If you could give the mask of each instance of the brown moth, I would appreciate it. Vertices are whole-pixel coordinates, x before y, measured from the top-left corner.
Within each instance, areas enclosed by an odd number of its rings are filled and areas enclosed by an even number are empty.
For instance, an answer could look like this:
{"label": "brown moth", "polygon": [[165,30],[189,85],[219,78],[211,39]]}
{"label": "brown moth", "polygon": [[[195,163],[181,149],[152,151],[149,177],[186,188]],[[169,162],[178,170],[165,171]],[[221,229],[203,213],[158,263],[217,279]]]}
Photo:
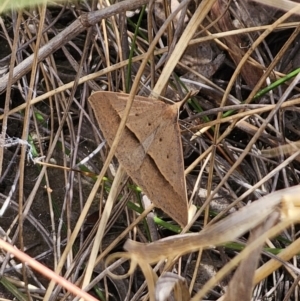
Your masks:
{"label": "brown moth", "polygon": [[[178,111],[181,103],[169,105],[157,100],[140,96],[136,96],[133,102],[131,110],[128,117],[126,125],[116,150],[116,156],[122,166],[128,174],[150,199],[156,207],[160,208],[182,226],[186,225],[188,221],[188,206],[184,173],[184,166],[180,131],[178,123]],[[105,138],[111,147],[113,142],[126,106],[128,95],[120,93],[102,91],[93,93],[90,97],[89,101],[94,111],[96,118]]]}

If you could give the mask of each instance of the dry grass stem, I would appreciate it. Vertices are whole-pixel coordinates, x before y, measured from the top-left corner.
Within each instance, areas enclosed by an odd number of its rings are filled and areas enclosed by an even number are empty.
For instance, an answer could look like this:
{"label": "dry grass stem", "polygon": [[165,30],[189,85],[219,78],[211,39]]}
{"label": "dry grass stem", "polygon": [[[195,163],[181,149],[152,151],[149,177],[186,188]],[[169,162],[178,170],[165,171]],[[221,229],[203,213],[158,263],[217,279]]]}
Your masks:
{"label": "dry grass stem", "polygon": [[[196,300],[298,300],[299,230],[300,137],[299,82],[299,4],[286,0],[229,1],[225,0],[179,1],[165,1],[127,0],[119,2],[85,0],[72,2],[60,2],[47,7],[45,2],[19,11],[5,11],[0,18],[0,118],[1,122],[0,153],[0,237],[1,243],[0,292],[2,299],[89,300]],[[148,172],[142,162],[147,162],[155,172]],[[189,99],[179,108],[177,104],[187,95]],[[145,208],[142,199],[152,201]],[[176,198],[172,191],[181,191]]]}

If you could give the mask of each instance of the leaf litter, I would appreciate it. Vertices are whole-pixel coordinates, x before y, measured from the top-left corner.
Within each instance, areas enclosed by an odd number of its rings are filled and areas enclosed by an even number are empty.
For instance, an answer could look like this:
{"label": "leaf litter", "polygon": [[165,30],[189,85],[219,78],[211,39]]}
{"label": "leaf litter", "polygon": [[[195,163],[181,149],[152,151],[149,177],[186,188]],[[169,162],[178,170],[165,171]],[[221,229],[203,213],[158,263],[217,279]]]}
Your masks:
{"label": "leaf litter", "polygon": [[[26,152],[20,153],[21,144],[1,149],[1,204],[10,199],[10,205],[1,221],[1,238],[16,246],[78,286],[82,280],[99,299],[109,295],[113,300],[136,300],[149,293],[150,299],[165,300],[172,297],[176,300],[248,300],[268,296],[274,299],[294,298],[298,293],[293,270],[297,268],[298,240],[297,236],[299,168],[298,142],[299,138],[298,77],[279,84],[270,92],[255,98],[256,93],[297,68],[298,18],[296,4],[290,1],[274,1],[278,8],[263,5],[258,2],[225,2],[206,0],[196,7],[193,3],[161,2],[148,6],[139,30],[135,30],[136,15],[126,19],[119,9],[139,9],[145,2],[123,1],[122,5],[97,9],[94,3],[81,2],[73,5],[59,3],[47,9],[31,8],[17,13],[17,19],[10,12],[6,13],[6,23],[1,23],[3,54],[0,59],[4,68],[0,89],[8,98],[3,100],[2,137],[10,137],[16,141],[24,141],[23,128],[27,130],[41,159],[52,164],[39,166],[26,162],[24,173],[18,173],[19,164],[26,161]],[[188,222],[178,217],[186,214],[185,207],[170,214],[173,197],[156,198],[145,186],[137,187],[138,179],[130,172],[117,184],[112,182],[122,160],[117,156],[110,161],[107,171],[102,170],[115,133],[111,132],[106,145],[101,144],[109,131],[109,120],[101,115],[100,130],[87,101],[93,91],[113,91],[114,95],[126,95],[125,80],[132,38],[136,31],[138,35],[133,53],[130,84],[137,99],[141,99],[139,95],[180,100],[188,93],[184,86],[198,92],[181,110],[178,121],[183,139],[181,146],[180,131],[176,129],[176,158],[165,164],[163,175],[173,172],[182,179],[176,172],[177,164],[185,167],[185,178],[177,188],[176,181],[171,186],[179,190],[190,207],[197,206],[197,211],[180,234],[171,234],[163,225],[166,221],[175,233]],[[9,282],[11,275],[19,279],[11,286],[5,285],[0,291],[8,298],[15,296],[20,300],[23,280],[27,294],[33,295],[32,286],[41,297],[51,300],[68,295],[59,286],[40,277],[38,273],[25,267],[24,274],[16,273],[17,263],[2,256],[2,271]],[[147,226],[142,212],[141,189],[155,205],[154,227]],[[143,148],[144,152],[137,164],[149,154],[155,135],[137,139],[134,151]],[[173,106],[154,99],[155,109],[145,113],[145,120],[158,110]],[[290,280],[285,288],[277,284],[279,267],[283,276]],[[126,98],[114,105],[120,121]],[[167,17],[178,6],[183,12],[175,13],[176,21],[166,24]],[[90,256],[95,236],[97,240],[96,258],[93,262]],[[214,271],[205,280],[198,272],[204,268]],[[168,145],[156,147],[156,152],[168,156]],[[152,176],[152,186],[162,190],[162,181]],[[150,44],[160,29],[165,31],[156,45]],[[96,268],[89,278],[85,267],[95,264]],[[27,120],[21,112],[27,106],[32,111]],[[35,55],[40,63],[35,70],[30,69]],[[237,242],[244,251],[236,251],[229,242]],[[168,126],[163,134],[174,143]],[[107,265],[114,257],[123,257],[112,264],[114,271]],[[30,71],[37,74],[33,81],[25,75]],[[154,50],[148,60],[145,53],[153,46]],[[98,155],[88,157],[99,144]],[[101,186],[93,188],[97,175],[102,175],[96,183]],[[65,166],[66,170],[54,169],[54,165]],[[172,113],[172,121],[177,120],[177,110]],[[109,202],[112,206],[108,216],[106,208]],[[221,206],[210,206],[211,202],[220,202]],[[26,99],[29,90],[34,92],[30,99]],[[35,38],[41,43],[38,50],[35,45]],[[100,225],[104,235],[97,236]],[[43,51],[47,48],[49,57],[45,58]],[[282,250],[276,256],[271,249]],[[45,30],[42,36],[37,29],[41,27]],[[214,258],[208,265],[204,258]],[[138,69],[144,68],[140,79]],[[15,71],[11,79],[8,70]],[[132,160],[134,155],[123,153]],[[11,49],[8,37],[14,42]],[[18,25],[19,35],[13,29]],[[159,237],[155,242],[150,237]],[[126,258],[131,260],[130,268]],[[130,112],[127,129],[130,125]],[[82,34],[85,29],[90,33]]]}

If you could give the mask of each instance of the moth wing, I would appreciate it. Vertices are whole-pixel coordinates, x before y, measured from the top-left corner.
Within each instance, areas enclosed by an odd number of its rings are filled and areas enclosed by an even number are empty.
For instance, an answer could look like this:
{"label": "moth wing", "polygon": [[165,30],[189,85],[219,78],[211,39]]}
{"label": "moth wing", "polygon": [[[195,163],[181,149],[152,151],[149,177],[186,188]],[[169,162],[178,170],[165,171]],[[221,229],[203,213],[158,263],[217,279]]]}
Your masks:
{"label": "moth wing", "polygon": [[[181,225],[186,225],[187,221],[187,201],[184,177],[184,168],[180,132],[177,121],[177,106],[173,106],[167,105],[162,102],[140,97],[134,101],[133,108],[116,151],[116,156],[127,172],[132,178],[144,191],[157,207],[162,209]],[[103,92],[98,92],[91,95],[89,99],[100,127],[109,145],[111,146],[116,134],[123,113],[125,108],[128,96],[119,93]]]}
{"label": "moth wing", "polygon": [[148,154],[152,157],[161,173],[167,180],[178,194],[182,197],[182,200],[187,204],[186,187],[184,176],[184,165],[182,149],[181,134],[177,119],[178,114],[176,106],[169,106],[162,115],[162,122],[160,126],[156,131],[154,139],[148,149]]}
{"label": "moth wing", "polygon": [[[126,125],[132,132],[137,138],[141,144],[147,146],[152,137],[160,126],[162,122],[162,114],[165,109],[168,105],[160,101],[144,97],[139,96],[138,101],[136,98],[134,101],[127,120]],[[127,101],[128,96],[118,93],[118,97],[110,98],[110,102],[113,107],[122,119]]]}

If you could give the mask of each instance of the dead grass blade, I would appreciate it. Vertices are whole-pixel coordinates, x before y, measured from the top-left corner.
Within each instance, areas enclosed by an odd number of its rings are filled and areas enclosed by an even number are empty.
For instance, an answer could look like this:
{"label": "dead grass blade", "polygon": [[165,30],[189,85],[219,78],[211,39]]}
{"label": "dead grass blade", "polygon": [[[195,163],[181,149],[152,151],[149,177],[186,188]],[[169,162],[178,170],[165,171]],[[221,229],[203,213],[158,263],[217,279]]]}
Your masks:
{"label": "dead grass blade", "polygon": [[[282,10],[287,11],[291,10],[298,6],[299,6],[296,2],[287,0],[253,0],[260,3],[266,5],[277,8]],[[300,14],[300,12],[296,10],[295,12],[294,10],[294,14]]]}
{"label": "dead grass blade", "polygon": [[[114,5],[112,5],[101,10],[91,12],[84,15],[79,18],[73,23],[65,29],[59,34],[54,37],[50,42],[40,48],[37,53],[37,57],[38,61],[44,60],[46,58],[56,50],[75,37],[80,33],[86,29],[86,28],[96,24],[101,20],[117,14],[126,10],[135,9],[142,5],[147,3],[147,0],[138,0],[134,1],[130,0],[126,0]],[[35,56],[31,55],[16,66],[13,70],[13,83],[14,83],[23,76],[29,71],[32,65],[34,57]],[[8,74],[2,77],[0,84],[0,94],[5,90],[7,84]]]}
{"label": "dead grass blade", "polygon": [[[225,295],[223,299],[225,301],[238,301],[242,299],[246,301],[247,300],[251,300],[254,284],[254,274],[256,270],[260,257],[263,246],[265,242],[263,242],[257,246],[248,256],[243,259],[235,272],[231,280]],[[249,245],[258,238],[274,226],[278,222],[279,216],[279,212],[274,212],[269,215],[267,220],[261,224],[251,231],[250,236],[248,240],[247,245]]]}
{"label": "dead grass blade", "polygon": [[[283,222],[272,230],[272,235],[285,228],[299,219],[300,213],[298,206],[299,202],[297,196],[300,191],[299,187],[292,188],[278,191],[263,198],[243,208],[220,221],[215,224],[205,227],[199,234],[195,233],[191,234],[182,234],[172,237],[168,237],[149,244],[144,244],[129,240],[125,243],[124,248],[127,253],[119,253],[108,256],[107,264],[117,257],[124,256],[131,259],[131,266],[128,274],[132,273],[138,264],[144,272],[149,285],[150,300],[153,300],[154,288],[154,279],[150,270],[147,266],[160,261],[168,259],[169,263],[179,256],[187,253],[194,252],[202,248],[208,248],[234,240],[238,237],[267,220],[267,222],[263,228],[258,228],[258,233],[254,235],[250,242],[250,248],[246,248],[244,252],[249,256],[250,252],[253,256],[246,259],[240,255],[237,260],[246,260],[240,269],[244,270],[250,263],[257,262],[260,251],[256,242],[259,240],[261,245],[264,243],[266,231],[271,228],[280,216]],[[247,281],[252,282],[254,268]],[[227,268],[228,272],[236,263],[232,263]],[[202,291],[197,294],[202,296],[206,292]],[[210,282],[206,289],[212,284]],[[163,254],[160,250],[164,250]],[[252,252],[256,249],[256,252]]]}
{"label": "dead grass blade", "polygon": [[76,295],[80,296],[86,300],[91,301],[96,301],[97,299],[93,297],[65,279],[44,266],[37,261],[36,261],[26,254],[10,245],[10,244],[0,239],[0,244],[1,248],[12,254],[22,261],[38,271],[43,275],[50,279],[54,280],[57,284],[58,283],[75,295]]}
{"label": "dead grass blade", "polygon": [[288,144],[279,146],[274,148],[262,150],[261,153],[264,156],[268,158],[270,158],[281,155],[282,154],[288,155],[294,153],[299,150],[300,145],[300,141],[296,141],[298,142],[292,142]]}
{"label": "dead grass blade", "polygon": [[161,75],[158,80],[152,92],[152,96],[161,95],[163,90],[164,89],[171,74],[183,53],[198,27],[210,10],[212,6],[215,1],[213,0],[203,0],[198,7],[192,18],[185,29],[174,49],[172,54],[163,70]]}
{"label": "dead grass blade", "polygon": [[169,298],[174,298],[174,300],[190,301],[190,294],[187,285],[186,280],[182,277],[176,274],[168,272],[167,272],[160,276],[156,284],[155,291],[155,297],[157,301],[165,301]]}

